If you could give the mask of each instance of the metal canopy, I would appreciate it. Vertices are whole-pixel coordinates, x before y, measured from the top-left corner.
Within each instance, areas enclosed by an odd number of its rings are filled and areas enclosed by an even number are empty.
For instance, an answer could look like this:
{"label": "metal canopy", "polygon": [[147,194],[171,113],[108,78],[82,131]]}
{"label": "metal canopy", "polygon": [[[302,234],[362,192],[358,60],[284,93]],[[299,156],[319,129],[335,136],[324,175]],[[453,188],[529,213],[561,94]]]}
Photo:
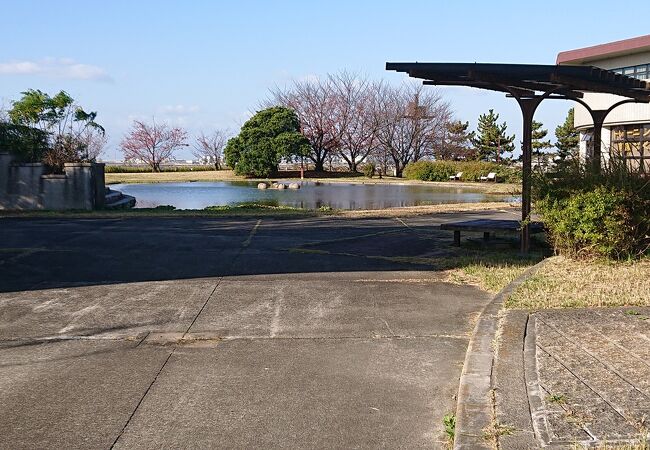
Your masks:
{"label": "metal canopy", "polygon": [[[446,86],[464,86],[503,92],[516,99],[521,109],[523,118],[522,155],[523,168],[522,172],[522,212],[521,249],[523,253],[529,252],[530,232],[532,155],[532,122],[535,111],[543,99],[554,99],[573,100],[583,105],[591,115],[593,122],[593,146],[589,159],[593,170],[600,171],[601,161],[601,136],[602,126],[608,113],[618,106],[627,103],[650,103],[650,83],[591,66],[509,64],[473,63],[394,63],[388,62],[385,69],[408,73],[411,77],[423,79],[424,84]],[[606,109],[600,110],[592,109],[582,98],[584,92],[614,94],[625,98]]]}
{"label": "metal canopy", "polygon": [[412,77],[426,80],[425,84],[466,86],[499,91],[517,91],[522,97],[535,95],[535,92],[547,92],[551,91],[559,97],[582,98],[582,92],[593,92],[614,94],[644,102],[650,102],[650,87],[646,81],[626,76],[592,66],[572,66],[513,64],[470,63],[392,63],[388,62],[385,69],[408,73]]}

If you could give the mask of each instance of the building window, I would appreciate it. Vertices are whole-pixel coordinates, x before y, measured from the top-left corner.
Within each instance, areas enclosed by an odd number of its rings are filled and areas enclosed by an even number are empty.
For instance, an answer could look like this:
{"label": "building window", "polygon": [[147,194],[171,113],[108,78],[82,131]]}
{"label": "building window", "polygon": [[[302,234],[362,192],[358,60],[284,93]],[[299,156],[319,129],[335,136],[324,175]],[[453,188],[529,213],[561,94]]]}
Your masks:
{"label": "building window", "polygon": [[611,128],[611,144],[610,151],[612,155],[620,157],[625,160],[629,168],[633,170],[639,170],[650,174],[650,124],[636,124],[634,125],[616,126]]}
{"label": "building window", "polygon": [[644,80],[650,79],[650,64],[641,64],[643,65],[632,66],[615,69],[611,69],[613,72],[625,75],[626,76]]}

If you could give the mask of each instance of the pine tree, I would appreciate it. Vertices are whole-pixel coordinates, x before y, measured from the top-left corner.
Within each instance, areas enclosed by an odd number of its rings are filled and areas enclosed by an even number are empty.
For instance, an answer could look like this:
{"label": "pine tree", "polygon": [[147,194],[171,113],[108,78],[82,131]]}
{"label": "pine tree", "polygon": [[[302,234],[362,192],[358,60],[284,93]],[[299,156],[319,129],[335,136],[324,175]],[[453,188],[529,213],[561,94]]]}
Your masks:
{"label": "pine tree", "polygon": [[464,123],[459,120],[447,122],[445,134],[441,147],[436,153],[436,158],[444,160],[470,159],[473,155],[474,151],[470,147],[471,140],[474,136],[474,132],[468,131],[469,126],[469,122]]}
{"label": "pine tree", "polygon": [[504,153],[514,151],[514,135],[509,136],[506,134],[507,126],[504,121],[500,126],[497,122],[500,114],[494,114],[494,110],[490,109],[488,114],[483,114],[479,116],[477,130],[477,135],[471,139],[477,153],[477,159],[481,160],[492,161],[501,160]]}
{"label": "pine tree", "polygon": [[542,155],[544,154],[543,150],[549,148],[553,147],[549,140],[544,141],[543,139],[547,136],[549,130],[542,129],[543,123],[533,120],[532,125],[532,155],[537,158],[538,165],[542,163]]}
{"label": "pine tree", "polygon": [[557,141],[555,145],[557,149],[557,154],[561,161],[563,161],[571,157],[577,156],[579,145],[579,132],[574,125],[574,108],[571,108],[568,112],[567,116],[563,124],[556,127],[555,134]]}

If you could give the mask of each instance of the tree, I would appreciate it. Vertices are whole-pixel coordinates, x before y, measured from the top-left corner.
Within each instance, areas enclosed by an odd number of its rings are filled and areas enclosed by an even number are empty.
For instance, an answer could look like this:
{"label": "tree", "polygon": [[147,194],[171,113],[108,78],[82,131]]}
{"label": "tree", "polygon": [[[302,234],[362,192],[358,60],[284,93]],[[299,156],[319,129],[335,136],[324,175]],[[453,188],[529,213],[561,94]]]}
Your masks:
{"label": "tree", "polygon": [[28,129],[39,130],[41,135],[46,135],[48,145],[42,156],[44,162],[56,171],[62,171],[64,162],[92,161],[99,155],[106,141],[105,131],[103,127],[96,122],[97,112],[86,112],[83,108],[76,104],[73,98],[63,90],[53,96],[38,90],[31,89],[22,93],[21,99],[13,103],[8,115],[13,124]]}
{"label": "tree", "polygon": [[376,86],[372,86],[367,79],[358,78],[344,72],[334,77],[330,76],[330,86],[334,87],[335,109],[335,128],[339,131],[334,133],[339,135],[339,146],[338,153],[348,165],[351,172],[356,172],[358,166],[366,160],[375,147],[379,122],[376,109],[376,99],[375,92]]}
{"label": "tree", "polygon": [[216,170],[220,170],[223,150],[227,144],[228,138],[228,132],[225,130],[216,130],[207,135],[202,132],[200,136],[196,140],[193,152],[194,156],[206,162],[214,165]]}
{"label": "tree", "polygon": [[154,119],[151,124],[136,120],[132,124],[131,130],[123,137],[120,145],[126,160],[133,160],[142,162],[150,166],[153,172],[159,172],[162,164],[170,160],[173,156],[174,152],[183,146],[188,146],[185,142],[187,135],[186,131],[178,127],[172,128],[165,124],[157,124]]}
{"label": "tree", "polygon": [[315,171],[323,171],[325,162],[330,154],[338,149],[340,142],[340,127],[336,126],[334,89],[331,85],[331,81],[329,77],[325,80],[307,80],[294,82],[292,86],[284,90],[278,89],[271,92],[272,99],[265,104],[266,108],[280,105],[294,110],[299,120],[302,134],[309,140],[310,150],[305,156],[315,163]]}
{"label": "tree", "polygon": [[469,126],[469,122],[463,122],[458,120],[448,122],[442,140],[440,148],[436,151],[435,155],[436,159],[449,160],[458,160],[471,159],[475,157],[475,152],[471,147],[471,141],[474,136],[474,132],[468,131]]}
{"label": "tree", "polygon": [[543,139],[547,136],[548,130],[542,128],[543,124],[534,120],[532,122],[532,143],[531,141],[532,149],[532,155],[537,158],[538,164],[542,164],[542,156],[544,153],[543,149],[552,148],[553,146],[549,140],[544,141]]}
{"label": "tree", "polygon": [[378,120],[377,141],[377,151],[387,153],[391,158],[395,168],[396,175],[401,177],[404,168],[408,163],[415,162],[424,157],[433,155],[434,146],[440,142],[443,131],[446,127],[451,114],[449,104],[443,100],[436,90],[423,88],[423,86],[409,84],[396,88],[388,86],[381,86],[377,89],[376,96]]}
{"label": "tree", "polygon": [[21,162],[38,162],[42,161],[43,155],[48,148],[48,140],[49,136],[41,130],[27,126],[14,124],[6,120],[0,118],[0,152],[9,152]]}
{"label": "tree", "polygon": [[557,154],[561,161],[564,161],[570,158],[577,157],[579,145],[579,132],[574,125],[574,108],[571,108],[568,113],[564,123],[556,127],[555,134],[557,140],[555,146],[557,149]]}
{"label": "tree", "polygon": [[504,121],[500,126],[497,122],[500,114],[495,114],[493,109],[490,109],[488,114],[483,114],[479,116],[477,128],[477,133],[471,140],[476,150],[476,156],[478,160],[493,161],[499,161],[504,153],[508,152],[513,153],[515,135],[510,136],[506,135],[507,126]]}
{"label": "tree", "polygon": [[296,113],[291,109],[280,106],[268,108],[258,112],[242,126],[239,135],[230,139],[227,144],[224,151],[227,165],[234,169],[235,173],[242,175],[261,177],[268,177],[272,172],[276,171],[281,160],[305,156],[310,152],[309,140],[300,133],[300,122]]}

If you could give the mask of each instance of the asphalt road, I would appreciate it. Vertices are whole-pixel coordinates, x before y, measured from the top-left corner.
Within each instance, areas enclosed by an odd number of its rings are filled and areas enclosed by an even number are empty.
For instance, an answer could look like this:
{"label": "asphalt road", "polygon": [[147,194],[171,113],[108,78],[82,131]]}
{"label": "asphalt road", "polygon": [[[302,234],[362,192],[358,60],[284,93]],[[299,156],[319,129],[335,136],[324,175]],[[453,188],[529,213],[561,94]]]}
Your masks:
{"label": "asphalt road", "polygon": [[473,320],[490,297],[472,286],[451,284],[429,266],[391,259],[439,252],[451,245],[451,233],[435,229],[441,221],[491,216],[503,218],[502,212],[399,219],[358,220],[325,218],[293,219],[159,218],[98,219],[0,219],[0,448],[435,448],[443,446],[442,416],[455,408],[454,397]]}

